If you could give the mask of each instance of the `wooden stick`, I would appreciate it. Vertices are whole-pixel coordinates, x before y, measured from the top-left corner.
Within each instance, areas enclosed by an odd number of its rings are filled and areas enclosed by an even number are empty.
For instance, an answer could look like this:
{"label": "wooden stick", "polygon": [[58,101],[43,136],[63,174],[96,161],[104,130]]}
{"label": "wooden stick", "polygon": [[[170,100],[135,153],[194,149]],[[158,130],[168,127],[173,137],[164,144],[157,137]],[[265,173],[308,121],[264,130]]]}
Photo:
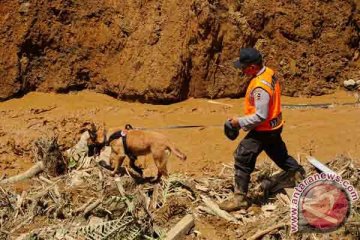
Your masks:
{"label": "wooden stick", "polygon": [[35,194],[36,195],[32,196],[32,199],[37,199],[42,197],[48,194],[48,192],[54,188],[54,185],[52,185],[48,187],[44,190]]}
{"label": "wooden stick", "polygon": [[10,232],[6,231],[7,230],[0,229],[0,233],[1,232],[7,235],[10,235]]}
{"label": "wooden stick", "polygon": [[218,205],[214,202],[208,198],[202,195],[201,196],[201,197],[206,206],[212,210],[216,215],[225,219],[228,221],[237,222],[236,218],[232,216],[232,215],[225,211],[220,209]]}
{"label": "wooden stick", "polygon": [[55,197],[61,198],[61,193],[60,193],[58,185],[55,184],[54,189],[54,194],[57,196]]}
{"label": "wooden stick", "polygon": [[122,185],[120,177],[116,177],[115,180],[115,182],[117,186],[121,196],[124,198],[125,198],[125,202],[128,207],[129,211],[132,212],[134,208],[132,203],[130,202],[125,193],[125,191]]}
{"label": "wooden stick", "polygon": [[179,239],[189,232],[194,226],[195,225],[194,218],[191,214],[188,214],[179,221],[166,235],[166,236],[165,240],[174,240]]}
{"label": "wooden stick", "polygon": [[94,201],[94,198],[93,197],[91,198],[84,204],[80,207],[74,210],[74,212],[75,214],[81,212],[83,212],[86,208],[87,207]]}
{"label": "wooden stick", "polygon": [[249,238],[249,240],[255,240],[264,235],[276,229],[281,228],[288,225],[287,223],[279,223],[279,224],[272,226],[262,231],[257,233]]}
{"label": "wooden stick", "polygon": [[21,195],[19,197],[16,202],[16,210],[14,218],[14,222],[15,221],[19,213],[19,210],[23,215],[24,213],[21,207],[24,200],[26,196],[26,191],[22,191]]}
{"label": "wooden stick", "polygon": [[211,215],[216,215],[210,208],[203,206],[198,206],[197,209],[201,211],[205,212]]}
{"label": "wooden stick", "polygon": [[46,183],[51,185],[51,184],[55,183],[50,180],[42,176],[39,176],[39,179]]}
{"label": "wooden stick", "polygon": [[45,168],[45,166],[43,162],[41,161],[39,161],[29,169],[26,171],[22,173],[11,177],[0,181],[0,184],[9,184],[17,182],[28,179],[43,171]]}
{"label": "wooden stick", "polygon": [[10,233],[14,233],[15,231],[19,229],[25,225],[34,218],[34,215],[32,215],[30,216],[16,226],[12,229],[11,229]]}
{"label": "wooden stick", "polygon": [[84,211],[84,214],[83,214],[85,217],[93,210],[99,205],[102,203],[103,199],[104,198],[101,198],[95,201],[95,202],[91,204],[87,207],[86,208]]}
{"label": "wooden stick", "polygon": [[153,192],[150,204],[150,210],[155,210],[157,206],[157,203],[159,195],[159,184],[156,184],[153,189]]}
{"label": "wooden stick", "polygon": [[144,204],[144,209],[151,219],[153,219],[153,216],[149,209],[150,204],[151,200],[150,197],[148,197],[145,193],[141,191],[140,194],[142,195]]}

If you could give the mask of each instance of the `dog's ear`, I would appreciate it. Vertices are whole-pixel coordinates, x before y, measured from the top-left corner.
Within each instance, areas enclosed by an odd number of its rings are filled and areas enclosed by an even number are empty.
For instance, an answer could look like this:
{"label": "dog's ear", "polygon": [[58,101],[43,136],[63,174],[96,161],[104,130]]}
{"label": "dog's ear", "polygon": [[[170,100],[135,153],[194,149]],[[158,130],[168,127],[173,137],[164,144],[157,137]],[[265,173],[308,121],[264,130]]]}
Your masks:
{"label": "dog's ear", "polygon": [[89,131],[90,130],[91,122],[87,121],[83,123],[82,124],[80,127],[79,133],[81,134],[85,132],[85,131]]}
{"label": "dog's ear", "polygon": [[93,124],[89,121],[87,121],[83,123],[80,127],[79,134],[81,134],[87,131],[90,131],[91,129],[91,124]]}
{"label": "dog's ear", "polygon": [[90,123],[91,131],[96,132],[97,130],[97,129],[94,123],[93,122],[91,124]]}
{"label": "dog's ear", "polygon": [[90,126],[91,124],[91,122],[90,121],[86,121],[79,127],[82,128],[86,128]]}
{"label": "dog's ear", "polygon": [[79,134],[83,134],[85,132],[89,130],[87,128],[83,128],[79,130]]}
{"label": "dog's ear", "polygon": [[131,124],[126,124],[125,127],[126,130],[130,130],[134,128],[133,127]]}

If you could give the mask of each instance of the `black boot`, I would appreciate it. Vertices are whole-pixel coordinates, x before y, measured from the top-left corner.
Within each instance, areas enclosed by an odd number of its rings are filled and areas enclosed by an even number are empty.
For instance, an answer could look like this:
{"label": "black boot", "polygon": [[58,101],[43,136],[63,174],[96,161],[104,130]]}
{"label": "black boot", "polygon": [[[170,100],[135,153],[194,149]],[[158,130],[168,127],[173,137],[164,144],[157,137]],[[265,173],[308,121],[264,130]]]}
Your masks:
{"label": "black boot", "polygon": [[249,204],[245,193],[243,193],[237,192],[239,193],[234,193],[234,196],[226,200],[219,204],[220,209],[230,212],[248,208]]}
{"label": "black boot", "polygon": [[294,171],[290,170],[291,171],[283,171],[279,173],[274,175],[269,178],[262,181],[261,186],[264,192],[264,197],[268,197],[270,195],[268,194],[273,194],[285,188],[293,188],[302,181],[305,177],[305,171],[302,167]]}

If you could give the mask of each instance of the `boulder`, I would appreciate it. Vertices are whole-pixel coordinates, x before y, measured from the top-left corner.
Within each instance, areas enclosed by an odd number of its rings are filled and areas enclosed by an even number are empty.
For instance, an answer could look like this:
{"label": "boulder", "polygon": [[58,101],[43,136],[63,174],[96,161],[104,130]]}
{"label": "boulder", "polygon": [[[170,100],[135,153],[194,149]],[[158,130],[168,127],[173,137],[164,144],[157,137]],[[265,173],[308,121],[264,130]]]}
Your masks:
{"label": "boulder", "polygon": [[351,89],[355,88],[356,84],[355,80],[351,79],[347,80],[345,80],[343,84],[346,89]]}

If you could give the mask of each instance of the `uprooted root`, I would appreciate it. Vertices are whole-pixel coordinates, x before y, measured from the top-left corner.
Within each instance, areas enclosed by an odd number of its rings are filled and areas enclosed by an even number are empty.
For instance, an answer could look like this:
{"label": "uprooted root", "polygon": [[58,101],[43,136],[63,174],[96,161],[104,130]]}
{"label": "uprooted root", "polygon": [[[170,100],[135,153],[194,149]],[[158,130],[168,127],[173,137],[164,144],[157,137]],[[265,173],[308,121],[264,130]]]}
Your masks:
{"label": "uprooted root", "polygon": [[56,137],[50,137],[48,138],[41,138],[35,141],[33,149],[34,154],[37,161],[31,168],[24,172],[18,175],[0,181],[0,184],[9,184],[29,179],[41,172],[44,171],[51,176],[58,176],[65,173],[67,169],[67,165],[61,152],[58,145]]}

